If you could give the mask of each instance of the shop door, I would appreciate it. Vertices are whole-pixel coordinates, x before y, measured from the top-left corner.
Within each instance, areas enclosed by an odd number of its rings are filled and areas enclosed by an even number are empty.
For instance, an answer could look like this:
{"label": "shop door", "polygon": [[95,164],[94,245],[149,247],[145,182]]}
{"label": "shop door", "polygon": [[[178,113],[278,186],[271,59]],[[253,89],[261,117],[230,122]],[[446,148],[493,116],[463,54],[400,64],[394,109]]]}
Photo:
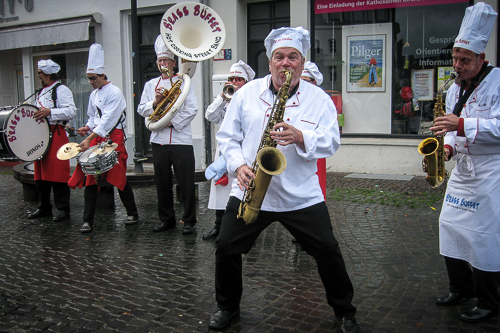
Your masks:
{"label": "shop door", "polygon": [[264,44],[265,39],[272,29],[290,26],[290,0],[282,0],[280,1],[272,1],[253,3],[247,4],[247,11],[248,15],[247,20],[248,24],[247,29],[247,40],[248,56],[247,54],[248,63],[256,73],[256,78],[263,77],[269,73],[269,65]]}
{"label": "shop door", "polygon": [[0,51],[0,57],[3,61],[0,61],[0,108],[7,106],[12,106],[16,105],[20,101],[17,101],[16,80],[14,68],[14,52],[11,50],[6,50],[4,51]]}
{"label": "shop door", "polygon": [[[146,82],[160,75],[156,62],[156,54],[154,48],[154,43],[160,32],[160,24],[163,14],[157,14],[153,15],[139,16],[139,61],[140,65],[139,82],[139,94],[141,95]],[[152,162],[152,148],[149,142],[151,132],[146,128],[143,117],[139,116],[138,126],[141,127],[135,129],[135,133],[141,133],[143,142],[142,147],[136,147],[136,150],[143,153],[147,158],[147,162]]]}

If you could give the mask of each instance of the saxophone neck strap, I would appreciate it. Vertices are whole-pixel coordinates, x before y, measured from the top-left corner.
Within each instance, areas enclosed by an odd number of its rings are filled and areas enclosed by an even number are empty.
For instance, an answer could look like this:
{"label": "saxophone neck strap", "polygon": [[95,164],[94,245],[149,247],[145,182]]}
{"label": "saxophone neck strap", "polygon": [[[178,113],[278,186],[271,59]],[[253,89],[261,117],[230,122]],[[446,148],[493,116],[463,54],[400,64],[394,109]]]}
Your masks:
{"label": "saxophone neck strap", "polygon": [[494,67],[492,66],[488,66],[488,62],[485,61],[480,71],[471,81],[471,85],[467,86],[466,80],[461,81],[460,93],[459,94],[460,97],[454,108],[453,113],[459,118],[462,110],[472,93],[479,85],[490,72]]}

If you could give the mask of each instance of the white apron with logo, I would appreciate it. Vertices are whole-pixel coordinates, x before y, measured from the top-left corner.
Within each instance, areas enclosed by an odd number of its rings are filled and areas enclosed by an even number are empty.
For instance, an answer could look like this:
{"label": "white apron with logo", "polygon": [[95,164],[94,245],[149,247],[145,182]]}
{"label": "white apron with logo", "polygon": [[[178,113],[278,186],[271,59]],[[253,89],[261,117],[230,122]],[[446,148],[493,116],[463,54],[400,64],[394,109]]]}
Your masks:
{"label": "white apron with logo", "polygon": [[484,155],[471,155],[457,154],[458,161],[449,180],[440,217],[440,253],[444,256],[464,260],[470,263],[473,267],[485,271],[500,271],[500,174],[499,170],[500,162],[500,154]]}

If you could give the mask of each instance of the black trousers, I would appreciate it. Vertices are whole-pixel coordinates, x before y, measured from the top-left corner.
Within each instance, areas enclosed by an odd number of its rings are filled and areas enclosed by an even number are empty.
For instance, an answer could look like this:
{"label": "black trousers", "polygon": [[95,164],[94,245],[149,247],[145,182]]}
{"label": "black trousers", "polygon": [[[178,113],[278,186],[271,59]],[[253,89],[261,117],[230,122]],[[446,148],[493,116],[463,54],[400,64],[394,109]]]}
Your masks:
{"label": "black trousers", "polygon": [[182,219],[185,223],[196,223],[196,204],[195,183],[194,179],[195,173],[195,162],[193,145],[161,145],[152,143],[154,169],[158,200],[158,212],[161,222],[176,223],[174,204],[173,186],[172,177],[172,165],[181,191],[184,213]]}
{"label": "black trousers", "polygon": [[296,211],[278,213],[261,211],[256,221],[248,225],[241,219],[236,218],[240,200],[235,197],[230,197],[223,219],[219,235],[216,241],[216,299],[221,310],[233,310],[238,309],[243,289],[242,278],[242,253],[248,253],[260,233],[272,223],[278,221],[291,233],[306,252],[314,257],[317,263],[318,271],[325,289],[328,304],[333,307],[336,316],[353,316],[356,312],[356,308],[351,304],[354,292],[351,281],[347,273],[344,261],[337,241],[334,237],[328,210],[324,202]]}
{"label": "black trousers", "polygon": [[215,221],[214,223],[216,228],[220,228],[221,224],[222,224],[222,220],[225,210],[215,210]]}
{"label": "black trousers", "polygon": [[38,208],[43,211],[52,211],[52,206],[50,200],[51,188],[53,191],[54,199],[54,203],[56,207],[59,211],[63,211],[70,212],[70,189],[66,183],[54,182],[50,181],[38,180],[36,182],[35,181],[39,199],[38,202]]}
{"label": "black trousers", "polygon": [[490,310],[498,308],[500,305],[500,297],[499,293],[500,281],[500,272],[493,272],[483,271],[470,266],[468,262],[458,259],[448,257],[444,257],[449,280],[449,292],[462,293],[466,295],[472,295],[478,298],[476,306],[480,308]]}
{"label": "black trousers", "polygon": [[[96,185],[85,186],[84,197],[84,208],[83,221],[88,223],[92,226],[94,222],[95,213],[97,201],[97,196],[98,186]],[[128,216],[138,216],[138,213],[135,201],[133,190],[130,184],[127,182],[122,192],[118,189],[119,196],[123,204],[126,209]]]}

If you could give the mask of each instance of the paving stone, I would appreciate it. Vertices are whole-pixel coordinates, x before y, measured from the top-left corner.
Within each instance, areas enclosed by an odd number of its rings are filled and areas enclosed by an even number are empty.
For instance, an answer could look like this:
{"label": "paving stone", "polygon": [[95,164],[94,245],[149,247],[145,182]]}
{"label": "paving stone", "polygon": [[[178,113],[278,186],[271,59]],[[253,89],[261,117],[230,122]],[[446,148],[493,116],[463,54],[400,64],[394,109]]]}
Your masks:
{"label": "paving stone", "polygon": [[[216,308],[214,282],[214,241],[202,241],[201,235],[213,227],[214,212],[207,209],[210,183],[199,183],[198,217],[197,232],[192,235],[182,235],[182,225],[163,233],[155,233],[151,230],[158,224],[156,190],[154,185],[134,188],[140,219],[138,225],[124,226],[126,211],[115,192],[115,208],[97,210],[94,232],[84,235],[78,231],[82,223],[83,189],[71,190],[71,217],[68,221],[54,222],[49,218],[27,220],[27,212],[36,210],[36,203],[23,201],[22,186],[9,174],[0,175],[0,293],[0,333],[35,332],[208,332],[207,321]],[[339,243],[355,289],[354,302],[358,309],[357,319],[362,332],[499,332],[499,318],[478,324],[463,323],[457,317],[473,305],[474,301],[455,307],[438,307],[434,300],[447,291],[446,269],[438,248],[438,220],[441,202],[426,207],[394,206],[382,203],[366,203],[347,200],[336,202],[328,198],[327,203],[335,236]],[[244,270],[244,288],[240,316],[226,332],[316,332],[331,332],[335,322],[333,311],[327,304],[315,261],[296,244],[287,230],[275,222],[260,235],[250,252],[243,256]],[[394,180],[344,177],[348,174],[328,173],[327,178],[328,189],[361,189],[400,193],[404,195],[444,194],[445,184],[433,190],[421,176],[408,180]],[[176,203],[177,220],[181,221],[182,207]]]}

